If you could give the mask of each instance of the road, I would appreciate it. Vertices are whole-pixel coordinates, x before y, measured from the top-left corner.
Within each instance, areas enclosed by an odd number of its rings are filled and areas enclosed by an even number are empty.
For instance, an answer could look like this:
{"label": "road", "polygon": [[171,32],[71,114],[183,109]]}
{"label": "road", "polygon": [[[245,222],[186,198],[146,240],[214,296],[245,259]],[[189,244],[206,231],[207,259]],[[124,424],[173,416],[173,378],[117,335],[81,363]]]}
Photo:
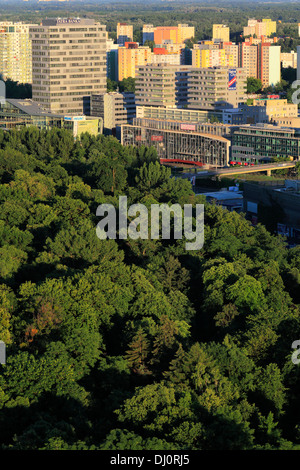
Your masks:
{"label": "road", "polygon": [[213,176],[222,175],[228,175],[248,173],[253,173],[267,171],[277,170],[289,168],[294,168],[296,163],[297,162],[281,162],[283,163],[260,164],[261,165],[248,166],[236,167],[238,166],[227,168],[220,168],[194,172],[188,173],[178,174],[178,176],[185,178],[190,178],[196,176],[196,178],[205,178]]}

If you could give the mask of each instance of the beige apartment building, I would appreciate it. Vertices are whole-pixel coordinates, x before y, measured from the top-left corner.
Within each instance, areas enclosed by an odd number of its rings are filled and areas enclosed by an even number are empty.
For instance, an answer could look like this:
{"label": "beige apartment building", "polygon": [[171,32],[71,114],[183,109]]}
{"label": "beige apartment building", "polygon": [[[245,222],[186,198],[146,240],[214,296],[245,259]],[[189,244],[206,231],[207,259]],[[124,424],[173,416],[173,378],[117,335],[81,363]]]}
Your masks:
{"label": "beige apartment building", "polygon": [[256,35],[257,38],[260,38],[262,36],[267,36],[267,37],[274,33],[276,33],[276,21],[272,21],[271,19],[266,19],[258,20],[254,19],[250,19],[248,20],[248,24],[247,26],[243,28],[243,36],[252,36]]}
{"label": "beige apartment building", "polygon": [[137,67],[137,71],[135,88],[136,100],[136,105],[171,107],[176,106],[176,97],[175,74],[179,67],[178,66],[161,64],[147,64],[149,65]]}
{"label": "beige apartment building", "polygon": [[32,41],[32,98],[47,110],[56,113],[76,115],[84,113],[84,106],[85,98],[89,99],[92,94],[106,93],[106,26],[100,24],[91,19],[69,18],[44,19],[41,25],[30,28],[30,37]]}
{"label": "beige apartment building", "polygon": [[37,25],[32,25],[19,22],[0,22],[0,73],[6,81],[7,78],[20,83],[32,83],[32,49],[29,34],[29,28]]}
{"label": "beige apartment building", "polygon": [[238,45],[231,42],[224,42],[221,44],[222,48],[223,49],[224,49],[227,56],[230,57],[230,66],[234,67],[238,67],[239,65],[239,47]]}
{"label": "beige apartment building", "polygon": [[259,106],[265,108],[265,113],[268,120],[267,122],[275,121],[280,118],[284,118],[288,117],[289,119],[298,117],[298,104],[288,103],[287,99],[269,99],[265,100],[255,99],[253,101],[253,106]]}
{"label": "beige apartment building", "polygon": [[177,106],[190,109],[215,110],[222,107],[233,107],[237,108],[240,103],[244,103],[246,98],[246,72],[240,68],[232,69],[228,67],[194,68],[193,66],[187,66],[159,65],[149,64],[148,66],[138,67],[135,92],[136,94],[136,106],[146,106],[171,108]]}
{"label": "beige apartment building", "polygon": [[230,29],[226,25],[220,24],[213,24],[213,40],[219,40],[223,42],[229,42],[230,40]]}
{"label": "beige apartment building", "polygon": [[254,44],[244,42],[239,44],[239,64],[246,72],[247,77],[258,78],[258,46]]}
{"label": "beige apartment building", "polygon": [[126,23],[118,23],[117,26],[117,43],[123,46],[125,45],[125,42],[132,42],[133,40],[133,25],[130,25]]}
{"label": "beige apartment building", "polygon": [[291,67],[297,69],[297,52],[293,51],[289,52],[291,53],[281,53],[281,63],[283,68],[286,68]]}
{"label": "beige apartment building", "polygon": [[246,82],[247,76],[245,70],[240,68],[233,69],[226,67],[214,67],[210,68],[205,68],[191,69],[188,75],[187,98],[187,107],[193,109],[208,109],[226,107],[232,107],[237,108],[240,103],[244,103],[246,98]]}

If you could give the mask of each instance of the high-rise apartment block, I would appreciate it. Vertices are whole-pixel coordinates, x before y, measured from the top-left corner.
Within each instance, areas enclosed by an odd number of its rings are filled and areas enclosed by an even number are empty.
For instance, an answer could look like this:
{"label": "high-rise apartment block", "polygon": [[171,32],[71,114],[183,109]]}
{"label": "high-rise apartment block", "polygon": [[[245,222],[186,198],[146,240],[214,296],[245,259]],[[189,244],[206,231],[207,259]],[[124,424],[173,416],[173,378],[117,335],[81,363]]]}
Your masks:
{"label": "high-rise apartment block", "polygon": [[151,63],[152,53],[150,47],[146,46],[139,46],[139,44],[134,42],[128,43],[126,42],[124,47],[119,47],[118,54],[118,80],[121,81],[125,78],[131,77],[136,78],[136,67],[144,65]]}
{"label": "high-rise apartment block", "polygon": [[208,109],[224,107],[232,107],[237,108],[239,104],[245,102],[246,86],[246,81],[247,77],[244,70],[240,68],[233,69],[226,67],[216,67],[212,68],[194,68],[189,72],[188,81],[188,86],[187,107],[194,109]]}
{"label": "high-rise apartment block", "polygon": [[274,33],[276,33],[276,21],[272,21],[271,19],[265,19],[259,20],[253,19],[249,19],[248,22],[248,26],[244,27],[243,31],[243,35],[246,36],[253,36],[255,35],[258,39],[262,36],[266,36],[266,37],[270,36]]}
{"label": "high-rise apartment block", "polygon": [[276,21],[272,21],[271,19],[262,19],[262,22],[266,24],[266,36],[268,37],[275,33],[276,33],[277,28]]}
{"label": "high-rise apartment block", "polygon": [[239,65],[245,70],[247,77],[258,78],[258,46],[254,44],[244,42],[239,44]]}
{"label": "high-rise apartment block", "polygon": [[294,51],[289,52],[291,53],[281,53],[281,63],[283,68],[287,68],[289,67],[293,68],[297,68],[297,53]]}
{"label": "high-rise apartment block", "polygon": [[268,43],[262,43],[258,45],[258,77],[262,82],[264,86],[275,85],[281,81],[281,46],[275,46]]}
{"label": "high-rise apartment block", "polygon": [[30,28],[30,35],[32,42],[33,83],[32,88],[32,98],[40,104],[47,110],[55,113],[74,114],[82,114],[84,110],[84,97],[89,98],[91,94],[106,93],[106,27],[90,19],[71,18],[65,19],[58,18],[56,19],[44,19],[41,25]]}
{"label": "high-rise apartment block", "polygon": [[12,23],[14,22],[0,22],[0,73],[4,79],[8,78],[17,82],[24,83],[32,83],[32,50],[31,41],[29,35],[29,28],[36,25],[27,24],[20,22]]}
{"label": "high-rise apartment block", "polygon": [[155,29],[153,25],[151,24],[145,24],[143,25],[142,36],[144,45],[145,41],[154,41],[154,29]]}
{"label": "high-rise apartment block", "polygon": [[246,84],[246,74],[242,69],[225,67],[195,68],[192,66],[180,66],[164,65],[156,66],[152,64],[138,68],[138,73],[136,81],[136,104],[139,106],[152,106],[171,107],[180,106],[184,108],[210,110],[222,107],[238,107],[239,104],[245,102]]}
{"label": "high-rise apartment block", "polygon": [[221,43],[221,45],[222,49],[224,49],[229,61],[229,65],[233,67],[239,67],[239,52],[238,45],[231,42],[225,42]]}
{"label": "high-rise apartment block", "polygon": [[194,67],[209,68],[207,67],[224,66],[237,67],[238,65],[237,57],[230,54],[227,54],[225,49],[192,49],[192,64]]}
{"label": "high-rise apartment block", "polygon": [[179,52],[177,53],[168,53],[168,51],[164,48],[153,48],[153,53],[151,57],[151,63],[155,64],[159,64],[159,63],[163,64],[167,64],[180,65],[180,63],[181,57]]}
{"label": "high-rise apartment block", "polygon": [[114,81],[118,81],[118,50],[120,46],[118,44],[114,44],[113,40],[111,39],[107,39],[106,42],[106,53],[107,73],[107,77]]}
{"label": "high-rise apartment block", "polygon": [[224,42],[229,42],[230,40],[230,29],[226,25],[220,24],[213,24],[213,40],[218,40]]}
{"label": "high-rise apartment block", "polygon": [[195,28],[187,25],[188,24],[178,24],[178,26],[167,26],[155,27],[151,24],[145,24],[143,27],[143,44],[147,40],[154,41],[156,45],[162,44],[166,41],[170,41],[174,44],[179,44],[183,43],[188,39],[192,39],[195,35]]}
{"label": "high-rise apartment block", "polygon": [[138,67],[135,87],[136,99],[136,105],[171,107],[176,105],[175,73],[178,68],[178,66],[158,64],[159,65],[151,64]]}
{"label": "high-rise apartment block", "polygon": [[239,44],[239,65],[245,70],[247,77],[251,77],[259,79],[262,81],[263,86],[276,85],[281,79],[281,47],[268,42],[261,42],[256,45],[249,42],[244,42]]}
{"label": "high-rise apartment block", "polygon": [[132,42],[133,40],[133,26],[126,23],[118,23],[117,26],[117,43],[123,46],[124,46],[126,42]]}

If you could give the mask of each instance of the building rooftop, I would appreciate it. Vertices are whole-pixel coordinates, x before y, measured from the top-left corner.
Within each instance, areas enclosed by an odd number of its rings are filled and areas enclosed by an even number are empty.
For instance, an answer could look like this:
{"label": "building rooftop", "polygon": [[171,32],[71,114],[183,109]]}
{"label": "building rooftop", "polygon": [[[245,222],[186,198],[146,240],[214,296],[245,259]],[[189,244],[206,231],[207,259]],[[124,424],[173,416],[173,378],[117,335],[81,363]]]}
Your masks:
{"label": "building rooftop", "polygon": [[43,107],[33,100],[31,99],[6,99],[7,102],[18,108],[25,113],[29,115],[39,116],[38,115],[57,117],[63,117],[63,115],[55,114],[45,110]]}
{"label": "building rooftop", "polygon": [[240,199],[241,200],[243,199],[243,195],[241,192],[237,191],[232,191],[228,190],[226,191],[222,191],[203,193],[202,195],[211,199],[214,199],[219,201],[234,200]]}

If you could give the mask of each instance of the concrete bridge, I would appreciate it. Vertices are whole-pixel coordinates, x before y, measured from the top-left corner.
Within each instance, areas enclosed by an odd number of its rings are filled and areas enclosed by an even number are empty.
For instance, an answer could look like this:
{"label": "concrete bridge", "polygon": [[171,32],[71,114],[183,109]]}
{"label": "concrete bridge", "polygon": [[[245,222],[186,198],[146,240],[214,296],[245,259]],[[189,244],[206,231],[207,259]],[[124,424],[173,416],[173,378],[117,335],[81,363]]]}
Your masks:
{"label": "concrete bridge", "polygon": [[186,177],[192,177],[196,176],[196,178],[207,178],[213,176],[228,176],[238,174],[253,173],[262,172],[266,172],[268,176],[272,176],[271,175],[272,170],[278,170],[283,169],[294,168],[297,162],[283,162],[279,163],[263,164],[259,164],[252,166],[243,166],[239,167],[235,166],[224,168],[219,168],[200,171],[195,168],[195,172],[185,173],[179,176]]}

